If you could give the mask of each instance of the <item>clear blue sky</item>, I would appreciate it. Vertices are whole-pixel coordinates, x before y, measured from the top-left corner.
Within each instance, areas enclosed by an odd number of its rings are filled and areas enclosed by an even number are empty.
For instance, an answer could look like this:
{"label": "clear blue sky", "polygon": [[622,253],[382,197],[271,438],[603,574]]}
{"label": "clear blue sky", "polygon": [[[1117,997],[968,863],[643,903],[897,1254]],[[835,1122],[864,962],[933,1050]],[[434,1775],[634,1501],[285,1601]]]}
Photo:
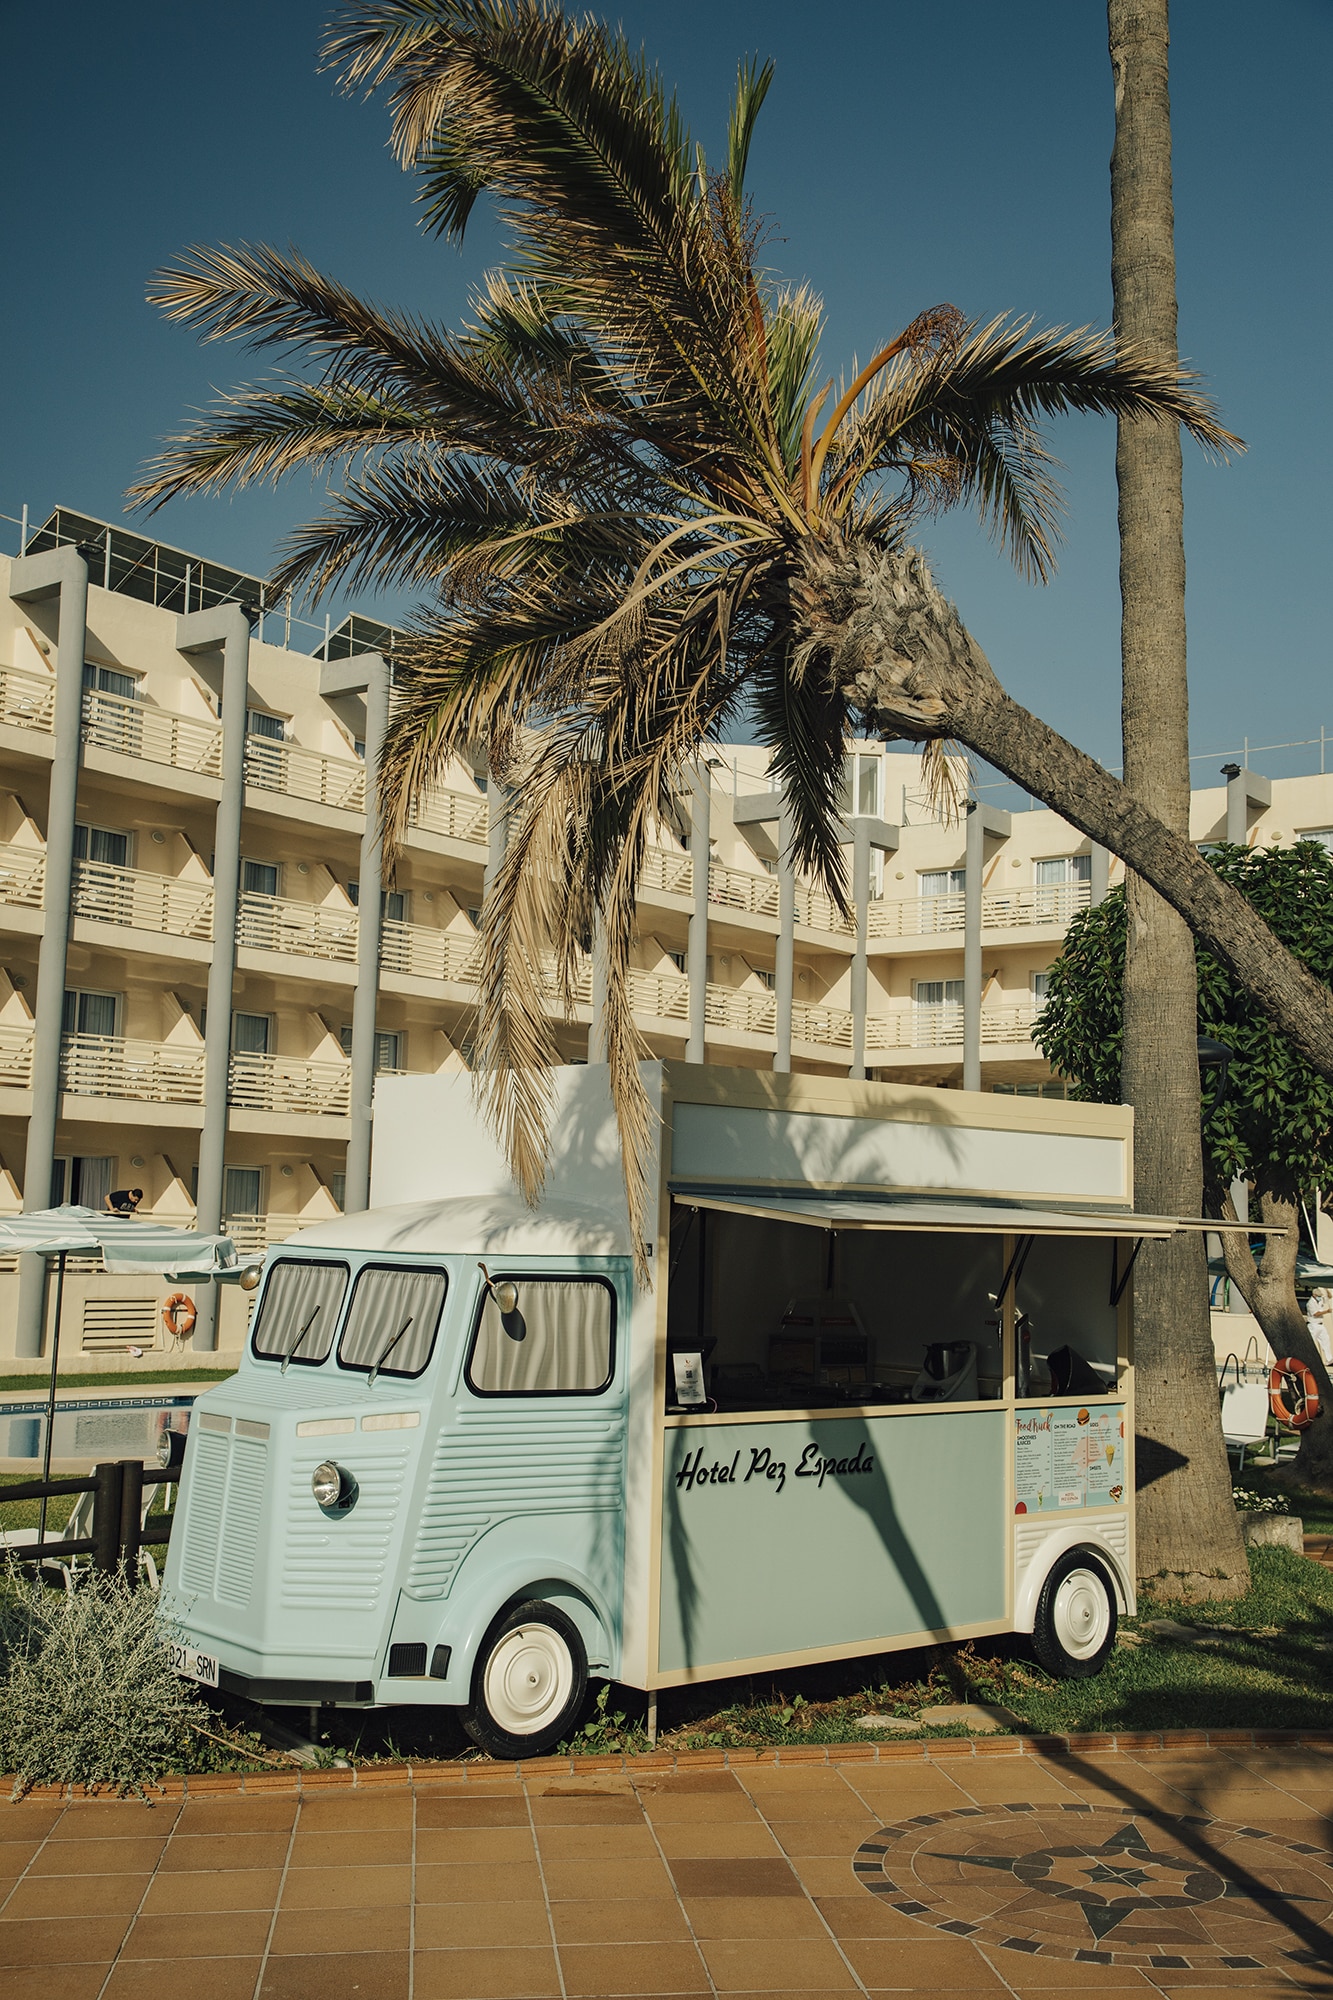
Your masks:
{"label": "clear blue sky", "polygon": [[[338,97],[314,69],[323,0],[158,0],[40,7],[10,3],[2,11],[10,83],[5,102],[6,415],[0,513],[43,512],[58,502],[116,520],[139,461],[190,406],[254,369],[233,347],[205,347],[154,317],[142,299],[148,273],[190,241],[293,241],[318,264],[365,292],[453,322],[498,242],[484,218],[460,253],[415,229],[407,182],[387,155],[384,111]],[[925,306],[948,299],[975,317],[1014,308],[1058,324],[1109,319],[1108,169],[1112,122],[1104,10],[1097,0],[847,0],[819,11],[793,0],[635,0],[619,16],[658,58],[699,137],[717,151],[738,55],[773,55],[778,70],[751,160],[751,192],[772,223],[771,263],[822,292],[829,310],[829,364],[864,355]],[[1173,82],[1182,352],[1204,371],[1249,455],[1223,470],[1186,451],[1193,739],[1199,751],[1308,736],[1333,722],[1327,611],[1330,265],[1327,225],[1333,8],[1324,0],[1175,0]],[[1045,590],[1020,583],[966,516],[940,522],[926,538],[942,581],[1013,693],[1112,765],[1118,762],[1118,605],[1112,427],[1082,419],[1057,428],[1070,511],[1059,577]],[[147,532],[262,574],[282,531],[310,511],[309,486],[172,505]],[[1258,759],[1278,775],[1295,763]]]}

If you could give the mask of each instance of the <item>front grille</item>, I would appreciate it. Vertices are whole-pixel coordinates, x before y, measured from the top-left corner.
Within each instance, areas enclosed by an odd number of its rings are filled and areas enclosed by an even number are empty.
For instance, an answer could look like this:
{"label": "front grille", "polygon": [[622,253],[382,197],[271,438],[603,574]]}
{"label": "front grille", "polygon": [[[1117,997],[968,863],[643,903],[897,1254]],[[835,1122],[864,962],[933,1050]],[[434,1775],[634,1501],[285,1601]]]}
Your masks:
{"label": "front grille", "polygon": [[262,1441],[191,1427],[189,1488],[180,1581],[184,1591],[242,1609],[249,1603],[259,1542],[266,1477],[268,1448]]}

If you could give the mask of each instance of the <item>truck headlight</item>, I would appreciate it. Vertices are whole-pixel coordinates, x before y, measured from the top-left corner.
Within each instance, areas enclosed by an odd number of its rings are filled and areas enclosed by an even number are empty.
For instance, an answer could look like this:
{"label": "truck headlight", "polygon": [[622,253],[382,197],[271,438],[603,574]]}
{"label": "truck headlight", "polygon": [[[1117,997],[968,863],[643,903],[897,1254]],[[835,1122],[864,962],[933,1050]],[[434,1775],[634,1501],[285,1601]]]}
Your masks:
{"label": "truck headlight", "polygon": [[320,1508],[327,1511],[345,1509],[351,1506],[356,1497],[357,1487],[353,1476],[334,1461],[326,1460],[317,1467],[312,1475],[311,1488],[314,1499]]}

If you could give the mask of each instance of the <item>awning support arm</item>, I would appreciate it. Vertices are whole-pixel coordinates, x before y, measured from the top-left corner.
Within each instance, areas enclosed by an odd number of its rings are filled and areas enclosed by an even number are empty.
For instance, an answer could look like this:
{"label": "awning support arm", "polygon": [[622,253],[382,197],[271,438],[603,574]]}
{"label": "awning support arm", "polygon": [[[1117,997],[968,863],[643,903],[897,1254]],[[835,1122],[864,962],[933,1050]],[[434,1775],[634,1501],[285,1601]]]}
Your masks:
{"label": "awning support arm", "polygon": [[1030,1234],[1018,1237],[1014,1251],[993,1302],[997,1310],[1002,1310],[1006,1294],[1012,1281],[1015,1293],[1028,1257],[1035,1241],[1035,1236]]}
{"label": "awning support arm", "polygon": [[1139,1236],[1134,1241],[1134,1246],[1123,1272],[1118,1275],[1118,1263],[1119,1239],[1114,1239],[1112,1246],[1112,1279],[1109,1300],[1111,1308],[1117,1307],[1126,1289],[1132,1274],[1137,1257],[1145,1239]]}

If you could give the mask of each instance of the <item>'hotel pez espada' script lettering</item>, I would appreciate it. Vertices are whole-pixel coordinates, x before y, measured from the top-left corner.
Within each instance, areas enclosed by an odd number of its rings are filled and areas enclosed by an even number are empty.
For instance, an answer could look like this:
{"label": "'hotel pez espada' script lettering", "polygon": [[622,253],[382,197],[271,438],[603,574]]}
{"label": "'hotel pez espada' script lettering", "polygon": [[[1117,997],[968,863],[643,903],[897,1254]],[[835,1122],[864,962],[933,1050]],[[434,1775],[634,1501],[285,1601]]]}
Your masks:
{"label": "'hotel pez espada' script lettering", "polygon": [[[734,1452],[731,1458],[705,1463],[705,1447],[700,1447],[686,1457],[674,1476],[677,1490],[691,1490],[698,1486],[732,1486],[758,1480],[768,1483],[779,1494],[785,1489],[789,1468],[787,1460],[775,1457],[768,1446],[748,1446]],[[807,1443],[792,1470],[794,1478],[816,1480],[820,1489],[830,1477],[838,1479],[874,1473],[875,1459],[860,1442],[854,1455],[838,1457],[824,1454],[815,1442]]]}

